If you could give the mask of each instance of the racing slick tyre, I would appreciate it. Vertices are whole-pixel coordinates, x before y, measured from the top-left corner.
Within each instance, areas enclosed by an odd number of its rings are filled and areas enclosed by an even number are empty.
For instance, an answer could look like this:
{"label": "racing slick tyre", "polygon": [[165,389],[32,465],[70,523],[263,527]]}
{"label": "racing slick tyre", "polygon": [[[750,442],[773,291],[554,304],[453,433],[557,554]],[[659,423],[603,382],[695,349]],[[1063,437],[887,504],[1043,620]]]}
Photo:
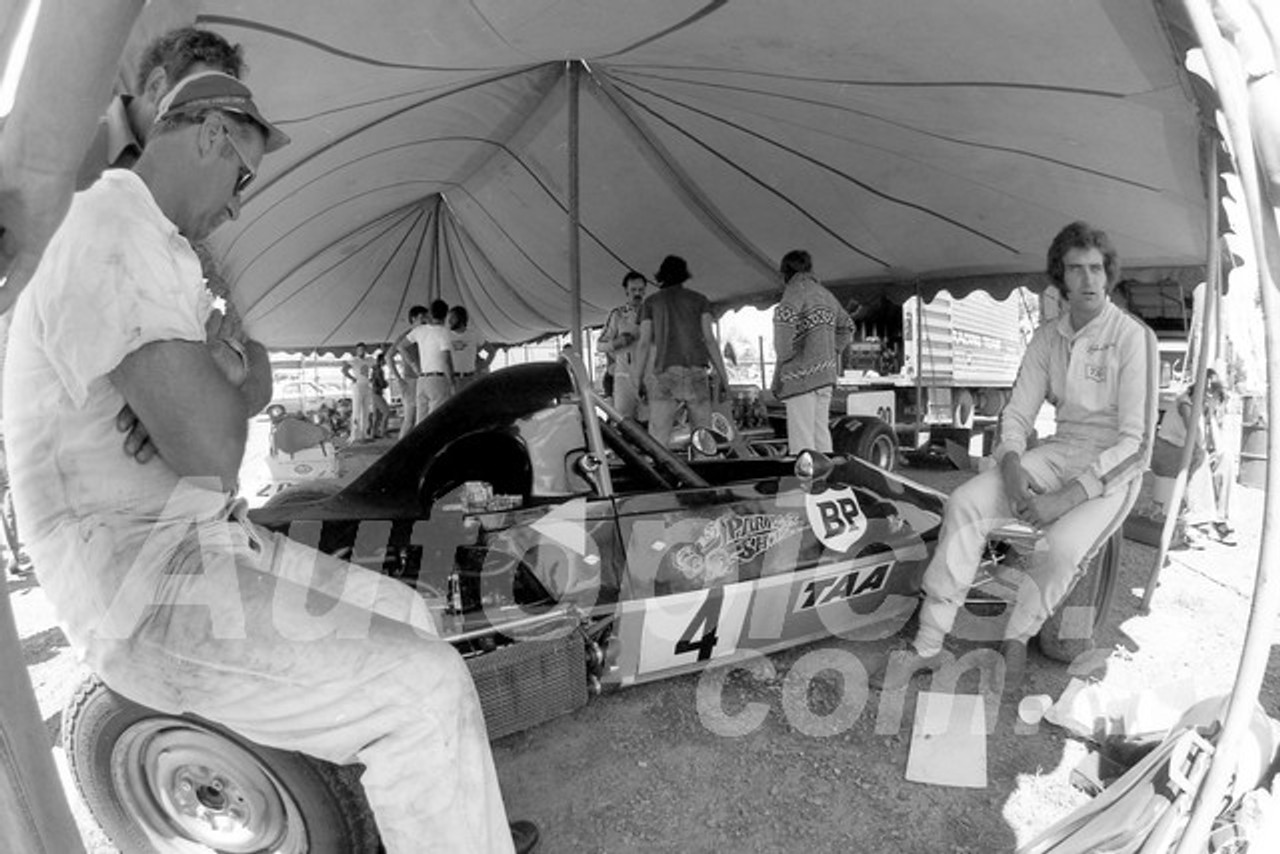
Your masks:
{"label": "racing slick tyre", "polygon": [[340,767],[300,754],[258,746],[198,717],[166,715],[129,701],[93,676],[80,686],[64,713],[63,739],[73,780],[95,819],[119,849],[130,854],[376,854],[380,849],[378,834],[358,780],[359,766]]}
{"label": "racing slick tyre", "polygon": [[1065,599],[1042,627],[1038,635],[1038,643],[1042,654],[1053,660],[1069,663],[1094,648],[1094,639],[1105,621],[1111,606],[1118,580],[1123,533],[1117,530],[1093,558],[1084,572],[1077,575],[1076,581]]}
{"label": "racing slick tyre", "polygon": [[877,418],[855,416],[843,420],[832,426],[833,447],[836,453],[853,455],[887,471],[892,471],[896,467],[899,448],[896,435],[890,426]]}

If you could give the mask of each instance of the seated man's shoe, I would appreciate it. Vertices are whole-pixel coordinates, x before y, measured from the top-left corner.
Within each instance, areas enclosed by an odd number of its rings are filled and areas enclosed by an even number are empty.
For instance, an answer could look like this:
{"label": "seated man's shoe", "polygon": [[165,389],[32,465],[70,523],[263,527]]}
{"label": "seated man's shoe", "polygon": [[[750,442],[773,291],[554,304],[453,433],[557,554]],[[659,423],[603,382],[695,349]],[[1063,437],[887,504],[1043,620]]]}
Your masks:
{"label": "seated man's shoe", "polygon": [[1233,546],[1237,545],[1234,529],[1226,521],[1214,521],[1212,525],[1213,534],[1220,543],[1229,546]]}
{"label": "seated man's shoe", "polygon": [[869,687],[874,690],[902,690],[917,673],[934,673],[944,665],[944,650],[929,656],[921,656],[910,642],[892,646],[885,656],[869,674],[868,679]]}
{"label": "seated man's shoe", "polygon": [[540,837],[540,833],[536,825],[532,821],[520,820],[509,823],[513,844],[516,854],[528,854],[536,850]]}
{"label": "seated man's shoe", "polygon": [[1005,664],[1004,673],[1004,690],[1005,694],[1014,693],[1021,693],[1026,675],[1027,657],[1028,652],[1026,643],[1018,640],[1006,639],[1001,645],[1001,655]]}

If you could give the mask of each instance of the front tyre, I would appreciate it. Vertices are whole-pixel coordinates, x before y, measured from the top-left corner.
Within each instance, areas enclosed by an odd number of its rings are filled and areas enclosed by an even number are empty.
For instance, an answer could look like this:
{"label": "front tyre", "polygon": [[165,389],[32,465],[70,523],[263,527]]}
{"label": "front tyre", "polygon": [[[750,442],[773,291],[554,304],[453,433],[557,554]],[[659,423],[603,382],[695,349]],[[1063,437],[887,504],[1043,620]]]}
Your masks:
{"label": "front tyre", "polygon": [[73,780],[94,817],[120,851],[141,854],[375,854],[380,849],[376,829],[359,785],[357,766],[340,767],[300,754],[258,746],[211,723],[189,716],[167,715],[136,704],[115,693],[94,676],[80,686],[64,714],[63,737]]}

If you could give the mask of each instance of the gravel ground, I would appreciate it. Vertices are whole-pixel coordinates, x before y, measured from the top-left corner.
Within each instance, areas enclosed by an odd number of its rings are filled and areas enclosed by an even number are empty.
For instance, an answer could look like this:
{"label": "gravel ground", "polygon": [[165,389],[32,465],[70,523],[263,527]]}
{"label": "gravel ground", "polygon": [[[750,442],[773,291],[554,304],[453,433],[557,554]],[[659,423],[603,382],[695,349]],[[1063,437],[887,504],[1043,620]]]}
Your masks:
{"label": "gravel ground", "polygon": [[[831,639],[773,656],[765,668],[712,677],[677,678],[600,697],[576,713],[494,743],[494,752],[511,816],[534,819],[543,830],[543,852],[788,852],[792,851],[1009,852],[1087,799],[1069,784],[1070,771],[1088,750],[1085,744],[1046,724],[1029,726],[1018,721],[1015,702],[1000,703],[987,741],[988,785],[980,790],[909,783],[904,776],[917,695],[911,690],[899,707],[866,697],[814,663],[855,655],[866,665],[888,642],[860,643]],[[1120,590],[1102,646],[1109,651],[1103,684],[1121,692],[1154,688],[1189,679],[1203,696],[1229,691],[1244,631],[1256,562],[1263,493],[1242,487],[1236,492],[1234,519],[1241,544],[1174,553],[1162,573],[1150,615],[1138,614],[1143,587],[1155,557],[1154,549],[1128,540],[1124,549]],[[81,673],[36,583],[12,579],[7,583],[30,673],[57,758],[61,710]],[[752,712],[764,719],[740,735],[717,734],[699,710],[699,692],[718,698],[728,716]],[[1031,654],[1028,692],[1059,696],[1069,678],[1062,666]],[[115,852],[68,788],[90,854]],[[1268,714],[1280,718],[1280,662],[1273,657],[1261,702]],[[913,469],[906,474],[948,490],[967,476],[965,472]]]}

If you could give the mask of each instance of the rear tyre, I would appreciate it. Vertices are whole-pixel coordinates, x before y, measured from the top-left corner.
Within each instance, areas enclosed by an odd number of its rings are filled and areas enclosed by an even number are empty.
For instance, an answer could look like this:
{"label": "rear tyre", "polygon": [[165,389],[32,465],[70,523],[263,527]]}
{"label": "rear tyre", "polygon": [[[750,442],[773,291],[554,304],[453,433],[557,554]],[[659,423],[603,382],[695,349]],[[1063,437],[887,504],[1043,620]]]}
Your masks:
{"label": "rear tyre", "polygon": [[1081,573],[1066,598],[1040,629],[1038,640],[1041,652],[1049,659],[1069,663],[1093,649],[1098,632],[1105,624],[1113,599],[1118,580],[1123,534],[1118,530],[1094,557],[1085,572]]}
{"label": "rear tyre", "polygon": [[339,767],[299,754],[261,747],[199,718],[161,714],[119,696],[94,677],[82,684],[64,714],[63,738],[73,780],[95,818],[119,850],[136,854],[374,854],[380,850],[375,824],[358,782],[359,766]]}

